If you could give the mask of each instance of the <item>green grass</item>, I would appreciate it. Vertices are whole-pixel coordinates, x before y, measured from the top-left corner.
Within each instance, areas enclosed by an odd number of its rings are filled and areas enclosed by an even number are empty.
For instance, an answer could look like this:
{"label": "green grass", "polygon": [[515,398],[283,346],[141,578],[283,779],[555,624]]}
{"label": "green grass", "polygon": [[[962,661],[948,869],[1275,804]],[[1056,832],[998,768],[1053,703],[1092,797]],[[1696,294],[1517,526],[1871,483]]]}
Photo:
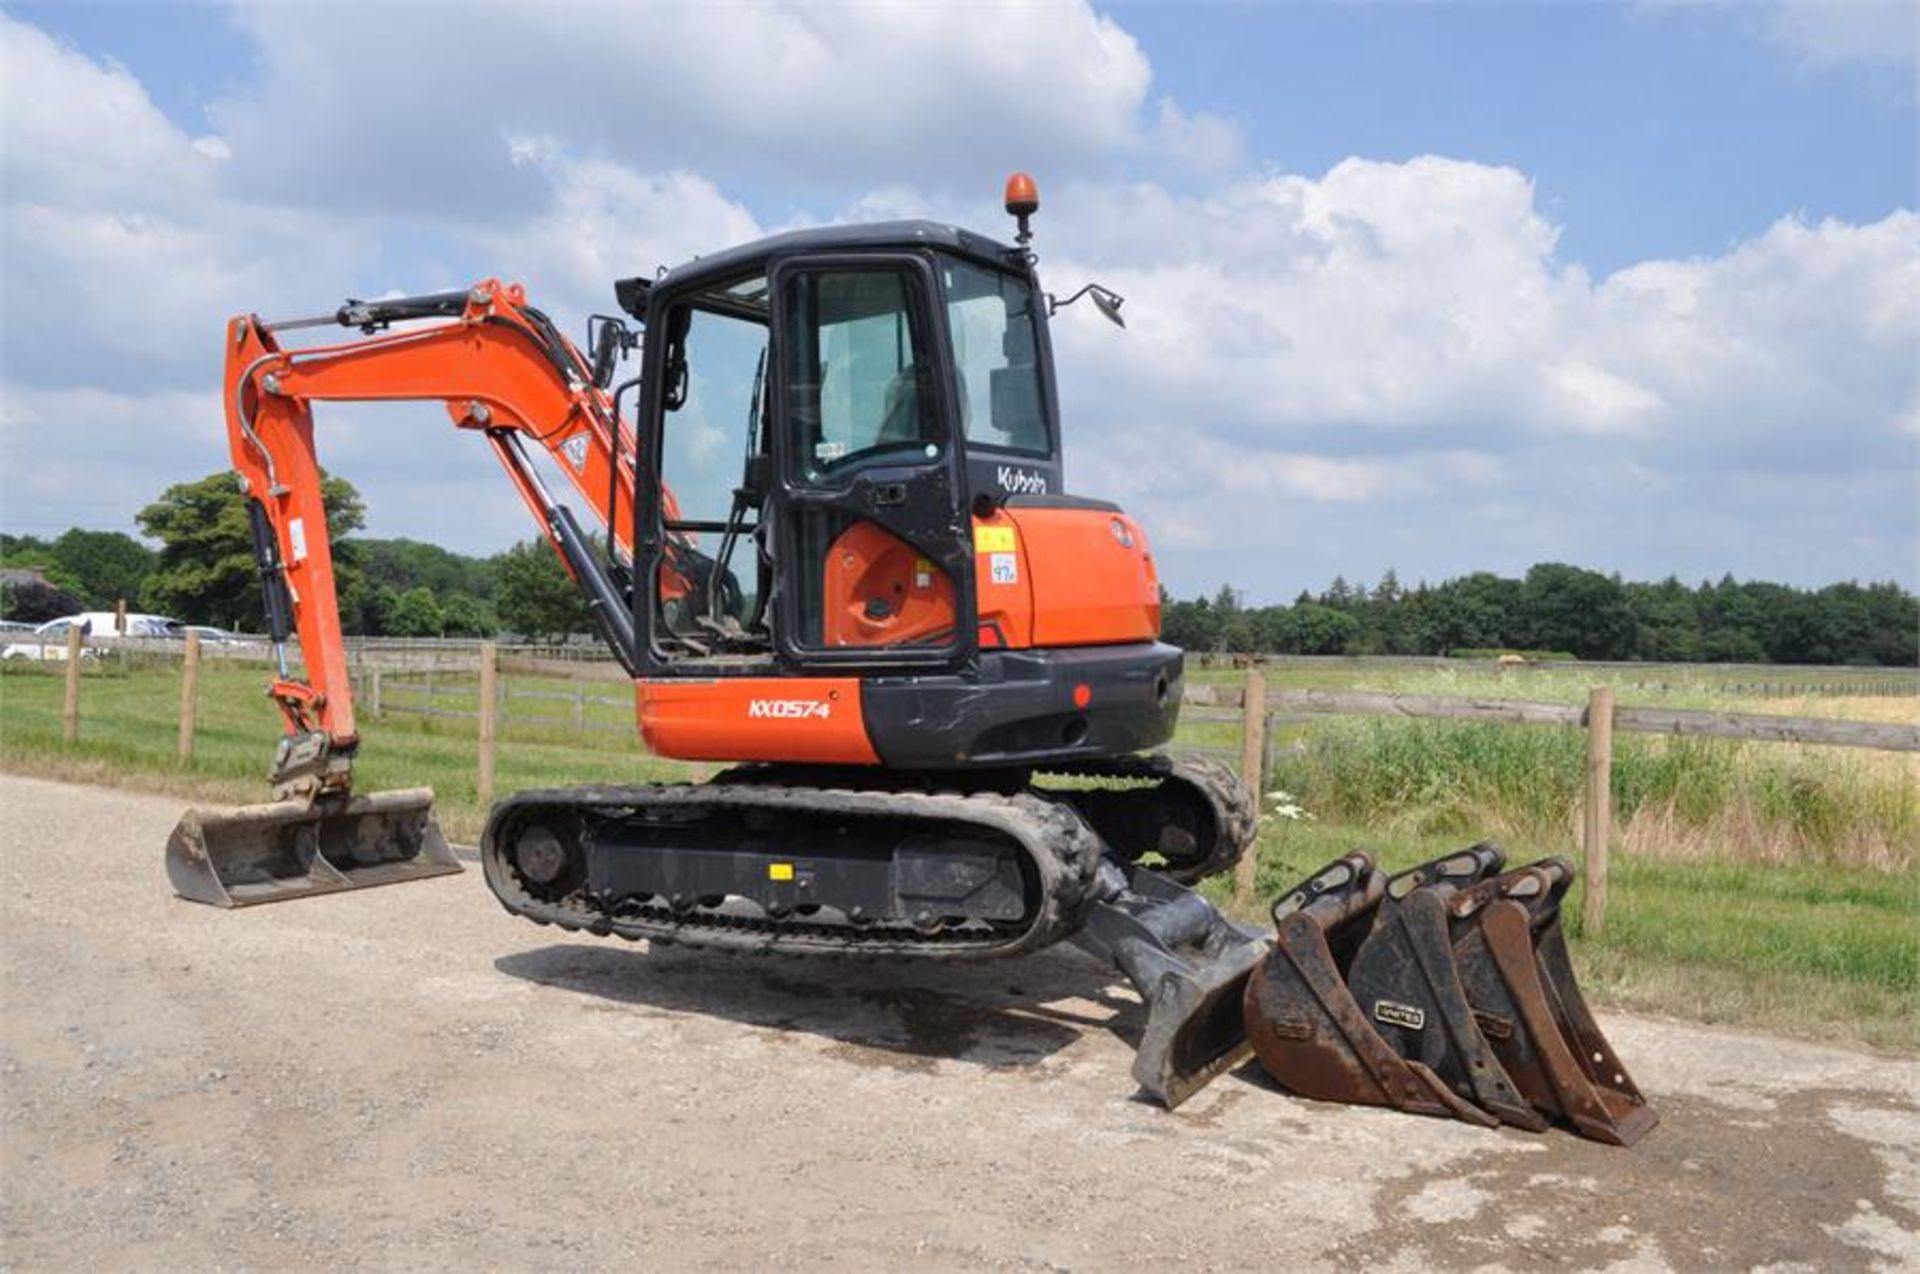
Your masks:
{"label": "green grass", "polygon": [[[185,770],[177,760],[179,671],[168,667],[89,667],[82,676],[80,742],[70,746],[62,741],[63,680],[58,666],[0,665],[0,765],[15,771],[176,791],[205,799],[246,802],[266,799],[265,774],[281,728],[278,712],[263,695],[266,674],[260,666],[210,664],[201,671],[194,763]],[[381,721],[368,717],[363,702],[355,780],[361,790],[414,786],[434,787],[443,825],[450,836],[466,841],[477,836],[485,818],[479,803],[474,721],[388,713]],[[636,739],[629,707],[624,731],[588,732],[502,721],[495,792],[577,783],[642,781],[687,776],[693,768],[649,756]],[[510,712],[562,716],[573,711],[569,703],[513,700]],[[570,691],[570,683],[514,679],[516,688]],[[472,710],[471,698],[433,696],[437,708]],[[612,684],[591,686],[591,692],[611,697],[623,688]],[[596,721],[610,710],[592,704]],[[443,674],[439,684],[462,684]]]}

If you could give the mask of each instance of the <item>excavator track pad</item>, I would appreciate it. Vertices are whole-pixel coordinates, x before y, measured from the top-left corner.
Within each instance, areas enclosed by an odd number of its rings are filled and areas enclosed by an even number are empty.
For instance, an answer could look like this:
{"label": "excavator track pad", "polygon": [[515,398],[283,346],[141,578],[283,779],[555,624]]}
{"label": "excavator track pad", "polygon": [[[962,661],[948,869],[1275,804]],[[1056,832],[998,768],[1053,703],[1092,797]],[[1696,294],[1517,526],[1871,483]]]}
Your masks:
{"label": "excavator track pad", "polygon": [[172,887],[184,899],[229,908],[410,881],[462,871],[432,813],[432,789],[415,788],[352,796],[344,799],[290,800],[242,807],[189,809],[171,834],[166,849],[166,868]]}
{"label": "excavator track pad", "polygon": [[1329,863],[1274,904],[1277,944],[1246,985],[1245,1018],[1249,1041],[1267,1074],[1289,1091],[1314,1099],[1393,1107],[1412,1113],[1445,1116],[1486,1127],[1503,1124],[1537,1132],[1557,1123],[1594,1140],[1629,1146],[1658,1122],[1595,1022],[1574,977],[1558,912],[1575,870],[1565,859],[1551,858],[1508,872],[1498,846],[1481,844],[1386,878],[1362,852]]}

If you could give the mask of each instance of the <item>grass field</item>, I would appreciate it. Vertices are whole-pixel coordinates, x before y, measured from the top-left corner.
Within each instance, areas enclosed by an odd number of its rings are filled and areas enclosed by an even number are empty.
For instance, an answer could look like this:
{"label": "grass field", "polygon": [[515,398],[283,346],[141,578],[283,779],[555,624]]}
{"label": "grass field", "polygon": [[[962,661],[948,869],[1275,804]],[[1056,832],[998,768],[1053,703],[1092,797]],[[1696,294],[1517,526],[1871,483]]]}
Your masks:
{"label": "grass field", "polygon": [[[1620,830],[1606,936],[1596,941],[1574,930],[1575,954],[1597,1000],[1627,1007],[1909,1051],[1920,1050],[1920,771],[1913,757],[1838,749],[1617,737],[1616,791]],[[1362,846],[1391,868],[1410,864],[1485,836],[1500,840],[1516,861],[1551,853],[1573,854],[1583,744],[1578,731],[1433,722],[1317,719],[1281,723],[1270,784],[1299,799],[1311,817],[1269,820],[1261,833],[1258,899],[1270,899],[1330,858]],[[0,666],[0,767],[236,803],[263,799],[262,774],[279,727],[258,667],[209,662],[202,674],[195,764],[183,769],[175,758],[179,671],[166,665],[119,666],[108,660],[84,673],[79,744],[61,742],[59,667]],[[500,730],[497,791],[568,783],[686,777],[702,770],[646,756],[629,728],[630,708],[590,704],[586,716],[606,732],[527,724],[511,714],[570,717],[572,684],[514,677],[512,688],[558,698],[513,702]],[[472,721],[391,714],[364,722],[358,781],[362,788],[433,786],[448,834],[471,842],[485,817],[477,799]],[[1318,666],[1269,670],[1267,684],[1579,701],[1595,677]],[[1614,676],[1622,701],[1911,721],[1920,700],[1853,697],[1743,700],[1663,671],[1664,686],[1648,688],[1637,671]],[[471,710],[471,675],[441,674],[433,698],[388,689],[387,701]],[[1189,720],[1179,742],[1238,747],[1236,722]],[[605,683],[591,693],[619,698],[624,688]],[[1206,681],[1238,678],[1224,670],[1197,674]]]}

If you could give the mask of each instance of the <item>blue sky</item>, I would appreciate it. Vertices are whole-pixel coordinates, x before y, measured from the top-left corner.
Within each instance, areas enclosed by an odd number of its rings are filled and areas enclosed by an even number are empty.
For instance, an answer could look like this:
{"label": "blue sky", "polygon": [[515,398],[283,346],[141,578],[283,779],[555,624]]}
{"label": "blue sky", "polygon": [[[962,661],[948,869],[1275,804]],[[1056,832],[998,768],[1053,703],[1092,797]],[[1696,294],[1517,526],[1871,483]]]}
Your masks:
{"label": "blue sky", "polygon": [[1250,151],[1295,171],[1321,172],[1351,154],[1391,160],[1432,153],[1513,165],[1537,179],[1542,206],[1565,227],[1561,254],[1603,272],[1644,258],[1719,252],[1790,211],[1866,222],[1915,201],[1916,130],[1910,61],[1811,69],[1792,46],[1766,38],[1763,6],[1636,7],[1624,4],[1311,5],[1124,5],[1112,10],[1152,51],[1157,83],[1193,107],[1225,113],[1245,125]]}
{"label": "blue sky", "polygon": [[[74,523],[123,527],[161,484],[221,467],[214,335],[228,312],[313,312],[349,293],[448,286],[491,272],[513,274],[574,327],[617,276],[790,225],[910,212],[999,230],[998,177],[1017,166],[1041,177],[1043,267],[1059,291],[1099,277],[1130,295],[1127,334],[1062,321],[1070,477],[1076,489],[1116,496],[1145,517],[1176,592],[1233,582],[1261,601],[1393,567],[1409,581],[1559,558],[1635,576],[1916,579],[1915,448],[1920,441],[1920,221],[1916,221],[1915,8],[1793,2],[1719,5],[1186,5],[460,10],[411,6],[5,5],[7,198],[0,527],[46,532]],[[483,455],[416,416],[397,455],[390,413],[341,411],[322,454],[369,496],[370,528],[485,552],[532,532]]]}

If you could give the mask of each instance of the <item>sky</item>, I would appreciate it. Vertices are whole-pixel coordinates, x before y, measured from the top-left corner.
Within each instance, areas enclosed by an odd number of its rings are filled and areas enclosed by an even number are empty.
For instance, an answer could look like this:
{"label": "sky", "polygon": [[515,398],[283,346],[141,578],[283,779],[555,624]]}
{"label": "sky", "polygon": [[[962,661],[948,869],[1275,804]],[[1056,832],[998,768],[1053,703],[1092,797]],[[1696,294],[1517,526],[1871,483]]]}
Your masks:
{"label": "sky", "polygon": [[[1893,579],[1920,586],[1920,145],[1916,129],[1920,5],[1757,0],[1746,3],[1543,4],[383,5],[0,4],[0,531],[53,535],[71,524],[122,530],[167,485],[226,467],[219,343],[227,316],[323,313],[347,297],[440,290],[491,276],[517,280],[577,338],[589,313],[612,309],[611,282],[780,229],[918,215],[1009,236],[998,193],[1007,172],[1032,171],[1044,201],[1034,227],[1044,283],[1062,296],[1094,279],[1127,296],[1125,332],[1082,305],[1055,319],[1069,489],[1117,500],[1145,522],[1170,589],[1187,597],[1231,583],[1256,603],[1395,571],[1405,584],[1556,559],[1635,578]],[[434,408],[354,405],[317,412],[320,458],[366,496],[367,531],[489,553],[536,532],[484,447]]]}

